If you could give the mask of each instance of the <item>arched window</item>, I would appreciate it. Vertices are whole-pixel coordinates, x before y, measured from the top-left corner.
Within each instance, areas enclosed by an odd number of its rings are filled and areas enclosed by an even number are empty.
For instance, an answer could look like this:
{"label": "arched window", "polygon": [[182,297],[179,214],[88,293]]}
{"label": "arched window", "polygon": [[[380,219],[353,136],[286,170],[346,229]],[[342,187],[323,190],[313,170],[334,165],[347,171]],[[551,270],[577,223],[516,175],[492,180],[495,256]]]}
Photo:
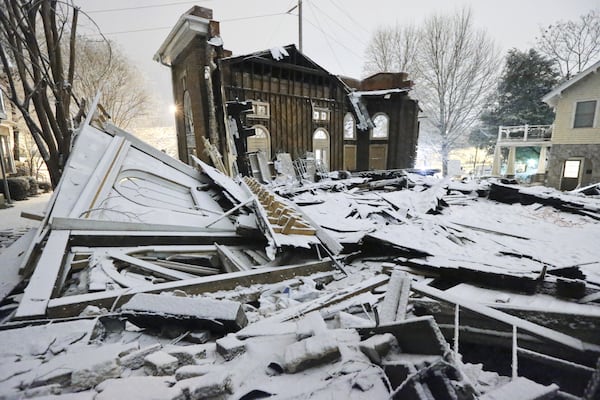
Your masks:
{"label": "arched window", "polygon": [[186,143],[187,155],[191,154],[196,155],[196,141],[194,129],[193,116],[189,91],[185,90],[183,97],[183,114]]}
{"label": "arched window", "polygon": [[386,114],[380,113],[373,117],[374,128],[372,128],[371,133],[371,139],[387,139],[389,135],[389,118]]}
{"label": "arched window", "polygon": [[329,134],[326,130],[322,128],[318,128],[313,135],[313,150],[316,160],[320,160],[325,167],[329,168],[330,148]]}
{"label": "arched window", "polygon": [[343,131],[344,129],[343,138],[346,140],[355,140],[356,138],[356,124],[354,118],[351,113],[347,113],[344,117],[343,122]]}
{"label": "arched window", "polygon": [[255,130],[255,135],[247,137],[247,152],[255,152],[259,150],[265,153],[269,161],[271,158],[271,154],[270,135],[266,127],[259,125],[252,126]]}

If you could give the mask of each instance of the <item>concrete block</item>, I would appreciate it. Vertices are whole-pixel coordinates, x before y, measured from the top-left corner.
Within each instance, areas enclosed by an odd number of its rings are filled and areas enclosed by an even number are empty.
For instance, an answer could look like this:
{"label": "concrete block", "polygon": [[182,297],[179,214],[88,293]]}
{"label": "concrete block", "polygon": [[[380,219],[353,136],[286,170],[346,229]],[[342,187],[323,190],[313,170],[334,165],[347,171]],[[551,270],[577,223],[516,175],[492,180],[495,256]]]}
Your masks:
{"label": "concrete block", "polygon": [[284,368],[287,372],[292,373],[298,372],[314,366],[329,362],[339,358],[340,354],[337,342],[330,335],[322,334],[324,335],[313,336],[290,345],[286,347],[284,358]]}
{"label": "concrete block", "polygon": [[230,334],[216,341],[217,351],[225,360],[229,361],[241,354],[242,354],[246,351],[245,343],[237,338],[235,335]]}
{"label": "concrete block", "polygon": [[119,358],[119,363],[122,367],[133,369],[137,369],[141,368],[144,364],[144,360],[146,356],[151,354],[161,349],[161,344],[157,343],[146,347],[132,352],[126,355]]}
{"label": "concrete block", "polygon": [[241,303],[227,300],[218,300],[203,298],[182,297],[166,295],[140,293],[135,295],[121,307],[123,315],[127,316],[138,326],[162,327],[169,324],[176,324],[184,326],[191,331],[202,328],[217,331],[237,331],[247,325],[248,321],[242,307]]}
{"label": "concrete block", "polygon": [[165,346],[163,350],[165,352],[171,356],[176,357],[178,361],[180,366],[187,365],[192,365],[197,364],[206,358],[209,346],[202,344],[197,345],[193,345],[183,346],[173,345]]}
{"label": "concrete block", "polygon": [[198,400],[222,396],[224,399],[227,395],[232,393],[232,385],[229,373],[221,370],[209,373],[205,375],[193,378],[181,380],[173,387],[182,391],[191,400]]}
{"label": "concrete block", "polygon": [[175,379],[178,381],[195,377],[202,376],[214,371],[215,367],[210,361],[207,361],[203,364],[195,365],[186,365],[181,367],[176,371],[175,375]]}
{"label": "concrete block", "polygon": [[379,364],[381,363],[381,359],[386,355],[392,346],[397,345],[396,337],[390,333],[381,334],[375,335],[361,342],[359,346],[360,350],[374,363]]}
{"label": "concrete block", "polygon": [[112,400],[116,399],[139,400],[157,399],[166,400],[185,400],[186,398],[180,388],[175,387],[171,387],[174,383],[172,378],[164,377],[147,377],[132,377],[120,379],[109,379],[99,384],[96,389],[99,393],[96,395],[95,400]]}
{"label": "concrete block", "polygon": [[158,351],[148,355],[144,359],[144,368],[147,374],[156,376],[173,375],[178,367],[178,359],[174,357],[163,351]]}

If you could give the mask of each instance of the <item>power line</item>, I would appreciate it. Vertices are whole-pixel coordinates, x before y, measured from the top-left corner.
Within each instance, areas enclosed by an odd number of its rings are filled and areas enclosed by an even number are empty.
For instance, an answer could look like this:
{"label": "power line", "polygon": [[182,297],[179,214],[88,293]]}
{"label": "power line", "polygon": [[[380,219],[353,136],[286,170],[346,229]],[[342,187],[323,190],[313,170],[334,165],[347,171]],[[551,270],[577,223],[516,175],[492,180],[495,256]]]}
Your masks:
{"label": "power line", "polygon": [[[332,40],[359,58],[362,58],[362,56],[357,54],[354,50],[345,45],[336,39],[335,38],[331,38]],[[329,37],[329,36],[323,29],[316,25],[311,21],[305,17],[305,21],[312,25],[314,27],[319,30],[327,37]]]}
{"label": "power line", "polygon": [[170,26],[168,27],[161,27],[149,28],[145,28],[134,30],[119,31],[113,32],[104,33],[104,35],[114,35],[130,33],[143,32],[152,31],[163,30],[172,29],[173,27],[174,26]]}
{"label": "power line", "polygon": [[[335,51],[332,46],[327,35],[325,33],[315,12],[311,6],[310,10],[313,15],[319,26],[319,28],[324,34],[327,44],[331,51],[333,56],[336,61],[342,72],[343,73],[345,74],[345,71],[337,56]],[[309,3],[307,0],[307,4]]]}
{"label": "power line", "polygon": [[330,16],[316,5],[316,2],[312,2],[311,4],[326,17],[338,26],[355,38],[359,42],[366,47],[367,43],[353,31],[347,28],[336,20]]}
{"label": "power line", "polygon": [[363,29],[366,33],[371,34],[371,33],[372,32],[365,28],[356,20],[344,9],[338,5],[335,1],[336,0],[330,0],[332,4],[348,17],[351,21],[355,23],[359,28]]}
{"label": "power line", "polygon": [[175,5],[190,4],[197,3],[197,1],[183,1],[181,2],[176,2],[166,3],[154,5],[147,5],[132,7],[121,8],[105,9],[87,11],[88,14],[97,13],[113,12],[118,11],[134,10],[150,8],[156,8],[170,6]]}
{"label": "power line", "polygon": [[[172,29],[174,26],[170,26],[166,27],[160,27],[144,28],[132,30],[119,31],[113,32],[104,33],[104,35],[113,35],[129,33],[143,32],[161,30]],[[220,20],[221,23],[226,22],[233,22],[259,18],[272,17],[274,16],[289,15],[285,13],[276,13],[274,14],[267,14],[247,17],[243,17]]]}

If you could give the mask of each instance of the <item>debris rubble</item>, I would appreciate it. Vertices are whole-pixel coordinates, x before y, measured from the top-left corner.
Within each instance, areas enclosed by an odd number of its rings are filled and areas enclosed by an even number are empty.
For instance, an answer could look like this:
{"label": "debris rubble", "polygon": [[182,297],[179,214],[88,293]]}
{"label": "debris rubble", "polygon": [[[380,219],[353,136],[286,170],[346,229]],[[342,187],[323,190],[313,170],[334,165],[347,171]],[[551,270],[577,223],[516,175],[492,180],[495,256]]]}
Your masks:
{"label": "debris rubble", "polygon": [[316,182],[294,168],[289,155],[278,155],[279,173],[265,178],[230,177],[196,158],[194,167],[181,163],[109,123],[93,121],[79,128],[70,158],[38,228],[27,233],[1,252],[0,319],[0,398],[105,399],[307,398],[398,399],[598,399],[600,343],[600,199],[594,190],[564,193],[541,187],[524,188],[501,180],[458,182],[437,179],[407,170],[329,174]]}

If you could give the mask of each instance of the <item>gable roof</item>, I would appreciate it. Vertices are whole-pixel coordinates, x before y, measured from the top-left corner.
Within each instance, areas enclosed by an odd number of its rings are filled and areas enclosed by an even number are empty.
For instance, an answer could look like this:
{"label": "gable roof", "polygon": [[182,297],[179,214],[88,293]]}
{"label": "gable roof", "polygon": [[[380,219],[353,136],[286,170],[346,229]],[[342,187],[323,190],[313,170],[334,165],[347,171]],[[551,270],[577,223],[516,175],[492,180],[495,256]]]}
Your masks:
{"label": "gable roof", "polygon": [[566,90],[578,82],[585,78],[591,74],[598,73],[600,69],[600,60],[592,65],[569,80],[564,82],[555,88],[550,92],[543,97],[542,101],[553,107],[555,107],[561,94]]}

